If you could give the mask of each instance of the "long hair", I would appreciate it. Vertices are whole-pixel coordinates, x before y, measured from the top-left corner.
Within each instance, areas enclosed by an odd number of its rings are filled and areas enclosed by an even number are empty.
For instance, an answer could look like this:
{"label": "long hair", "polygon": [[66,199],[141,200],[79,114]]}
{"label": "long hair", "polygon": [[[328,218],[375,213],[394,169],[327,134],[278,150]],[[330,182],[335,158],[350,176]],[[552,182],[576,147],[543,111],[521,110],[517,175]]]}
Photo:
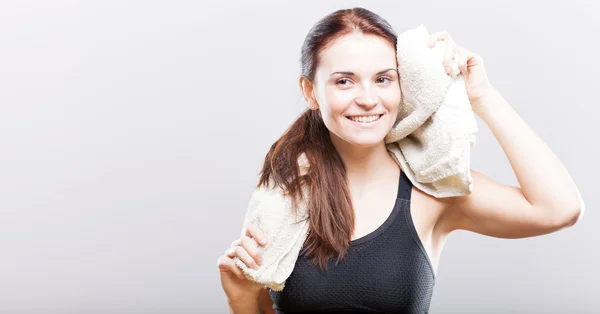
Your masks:
{"label": "long hair", "polygon": [[[302,249],[312,262],[325,270],[329,261],[335,257],[338,263],[346,254],[350,245],[354,226],[354,215],[351,198],[347,183],[346,168],[339,154],[333,144],[328,130],[318,110],[305,110],[270,148],[265,158],[257,186],[268,185],[271,180],[293,198],[295,206],[303,199],[308,209],[309,232]],[[336,11],[326,16],[316,23],[306,37],[301,50],[301,75],[314,82],[315,72],[319,64],[319,53],[336,39],[356,31],[381,37],[396,47],[397,36],[389,23],[378,15],[363,8],[354,8]],[[302,174],[297,161],[303,153],[309,164],[308,170]],[[302,189],[303,184],[308,190],[308,199],[304,200]]]}

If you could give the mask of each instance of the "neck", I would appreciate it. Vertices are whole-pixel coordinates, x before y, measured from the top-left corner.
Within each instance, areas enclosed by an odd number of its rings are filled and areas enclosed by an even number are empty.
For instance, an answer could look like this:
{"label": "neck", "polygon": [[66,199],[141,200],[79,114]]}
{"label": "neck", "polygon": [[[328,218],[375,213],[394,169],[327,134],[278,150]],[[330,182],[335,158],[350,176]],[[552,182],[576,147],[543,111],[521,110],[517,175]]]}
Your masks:
{"label": "neck", "polygon": [[395,161],[390,155],[383,140],[375,146],[365,147],[359,147],[348,143],[332,134],[332,141],[336,149],[340,155],[346,167],[349,182],[363,182],[365,183],[389,174],[391,167],[398,167]]}

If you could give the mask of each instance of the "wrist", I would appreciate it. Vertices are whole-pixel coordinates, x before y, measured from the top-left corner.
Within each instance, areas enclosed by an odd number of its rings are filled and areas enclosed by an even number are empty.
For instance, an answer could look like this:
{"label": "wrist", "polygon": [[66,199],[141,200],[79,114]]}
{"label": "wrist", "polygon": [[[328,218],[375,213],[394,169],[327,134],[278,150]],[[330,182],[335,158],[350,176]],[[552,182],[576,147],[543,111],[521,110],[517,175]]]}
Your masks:
{"label": "wrist", "polygon": [[228,295],[227,298],[227,302],[231,305],[246,305],[254,303],[258,303],[258,298],[260,295],[260,291],[249,290],[242,293],[240,293],[236,295]]}
{"label": "wrist", "polygon": [[228,300],[228,306],[230,310],[230,313],[239,314],[255,314],[260,313],[260,309],[258,301],[258,297],[253,300],[235,300],[237,301]]}
{"label": "wrist", "polygon": [[479,117],[483,119],[486,115],[489,110],[499,105],[503,99],[499,92],[493,87],[488,87],[477,99],[471,100],[471,104],[473,112]]}

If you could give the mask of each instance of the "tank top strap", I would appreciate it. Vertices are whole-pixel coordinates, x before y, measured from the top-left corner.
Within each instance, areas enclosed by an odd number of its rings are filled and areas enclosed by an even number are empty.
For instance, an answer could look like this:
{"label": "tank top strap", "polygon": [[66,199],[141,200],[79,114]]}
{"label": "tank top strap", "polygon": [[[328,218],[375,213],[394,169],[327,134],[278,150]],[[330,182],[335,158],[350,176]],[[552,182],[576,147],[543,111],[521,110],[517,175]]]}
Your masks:
{"label": "tank top strap", "polygon": [[398,198],[410,201],[411,200],[412,184],[412,183],[406,175],[404,171],[401,170],[398,187],[397,199]]}

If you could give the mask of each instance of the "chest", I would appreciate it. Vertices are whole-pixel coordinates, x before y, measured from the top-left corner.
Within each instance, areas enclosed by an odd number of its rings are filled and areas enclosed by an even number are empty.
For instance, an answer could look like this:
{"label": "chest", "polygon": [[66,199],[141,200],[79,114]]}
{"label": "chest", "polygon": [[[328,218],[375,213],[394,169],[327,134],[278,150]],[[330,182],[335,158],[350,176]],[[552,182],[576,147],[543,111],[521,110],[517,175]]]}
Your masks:
{"label": "chest", "polygon": [[[435,270],[437,270],[441,251],[444,244],[445,236],[437,233],[435,229],[436,224],[445,209],[446,203],[442,200],[434,198],[413,187],[410,208],[409,222],[413,224],[419,239],[425,250]],[[362,196],[353,199],[355,219],[355,225],[352,240],[355,240],[367,237],[383,225],[390,217],[396,201],[397,191],[393,188],[393,184],[383,185],[384,186],[391,186],[391,189],[376,191],[360,194]]]}
{"label": "chest", "polygon": [[291,312],[361,309],[367,311],[393,313],[424,313],[428,309],[434,286],[434,275],[426,257],[415,238],[416,234],[407,222],[406,210],[410,203],[400,200],[392,213],[391,220],[386,221],[385,229],[377,228],[375,237],[371,237],[365,241],[357,241],[351,247],[345,259],[338,264],[330,261],[328,269],[324,271],[313,265],[306,256],[300,255],[292,273],[286,282],[284,290],[280,292],[270,292],[275,308],[284,313]]}
{"label": "chest", "polygon": [[361,194],[360,197],[353,198],[353,208],[355,217],[354,230],[352,241],[366,236],[378,228],[390,217],[397,200],[397,192],[393,188],[393,184],[391,189],[378,191],[376,190]]}

